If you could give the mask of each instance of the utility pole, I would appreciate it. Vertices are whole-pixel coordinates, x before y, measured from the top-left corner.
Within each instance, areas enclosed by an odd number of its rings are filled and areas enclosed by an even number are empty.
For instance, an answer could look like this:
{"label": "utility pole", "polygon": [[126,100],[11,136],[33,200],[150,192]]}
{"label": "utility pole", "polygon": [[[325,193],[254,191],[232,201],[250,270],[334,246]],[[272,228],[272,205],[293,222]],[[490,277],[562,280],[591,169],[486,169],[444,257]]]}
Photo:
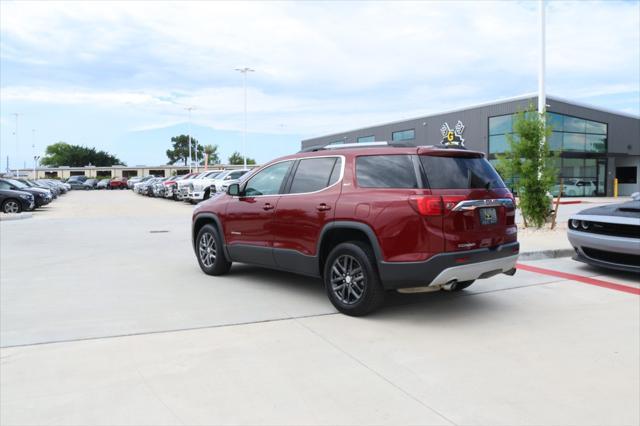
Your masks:
{"label": "utility pole", "polygon": [[[189,171],[191,174],[192,170],[192,167],[193,163],[192,159],[191,138],[191,112],[193,108],[194,107],[188,106],[190,107],[185,108],[188,112],[188,143],[189,166]],[[197,155],[197,149],[196,151],[196,157]]]}
{"label": "utility pole", "polygon": [[243,165],[245,170],[247,166],[246,144],[247,134],[247,73],[256,71],[248,67],[244,67],[235,69],[235,70],[243,74],[244,92],[244,119],[243,142],[243,154],[242,152],[243,158]]}

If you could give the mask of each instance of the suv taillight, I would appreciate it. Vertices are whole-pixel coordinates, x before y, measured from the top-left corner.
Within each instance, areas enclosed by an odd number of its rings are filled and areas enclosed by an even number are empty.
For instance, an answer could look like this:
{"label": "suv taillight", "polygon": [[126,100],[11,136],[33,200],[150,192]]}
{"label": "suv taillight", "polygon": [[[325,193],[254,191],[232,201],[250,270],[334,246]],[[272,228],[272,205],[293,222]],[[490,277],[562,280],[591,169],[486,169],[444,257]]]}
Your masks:
{"label": "suv taillight", "polygon": [[413,208],[419,213],[424,216],[438,216],[442,215],[443,211],[442,200],[440,196],[426,195],[428,196],[414,196],[410,197],[410,202]]}
{"label": "suv taillight", "polygon": [[441,216],[450,211],[461,201],[466,198],[463,196],[452,196],[427,195],[423,196],[411,196],[409,201],[413,208],[419,213],[424,216]]}

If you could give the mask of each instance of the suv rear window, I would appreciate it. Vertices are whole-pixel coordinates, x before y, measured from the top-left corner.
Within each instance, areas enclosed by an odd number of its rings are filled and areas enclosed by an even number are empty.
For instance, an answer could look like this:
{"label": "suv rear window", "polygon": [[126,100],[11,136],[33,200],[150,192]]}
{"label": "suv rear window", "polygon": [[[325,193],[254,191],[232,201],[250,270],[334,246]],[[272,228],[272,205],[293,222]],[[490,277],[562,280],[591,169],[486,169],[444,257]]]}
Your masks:
{"label": "suv rear window", "polygon": [[453,157],[420,155],[420,159],[426,174],[429,187],[433,189],[451,189],[504,188],[505,186],[502,180],[495,170],[485,158],[473,157]]}
{"label": "suv rear window", "polygon": [[414,165],[410,155],[377,155],[373,156],[359,156],[356,160],[356,176],[359,187],[380,188],[418,188],[418,184]]}

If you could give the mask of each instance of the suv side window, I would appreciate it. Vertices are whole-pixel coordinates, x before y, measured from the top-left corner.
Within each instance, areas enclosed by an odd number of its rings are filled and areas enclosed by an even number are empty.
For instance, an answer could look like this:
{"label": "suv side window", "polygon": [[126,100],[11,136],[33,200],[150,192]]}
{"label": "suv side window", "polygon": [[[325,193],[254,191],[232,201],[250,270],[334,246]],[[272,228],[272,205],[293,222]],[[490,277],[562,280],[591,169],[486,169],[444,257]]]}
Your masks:
{"label": "suv side window", "polygon": [[279,193],[284,179],[293,161],[289,160],[272,165],[259,172],[248,181],[244,191],[246,196],[273,195]]}
{"label": "suv side window", "polygon": [[339,177],[339,170],[341,167],[341,160],[336,157],[323,157],[319,158],[313,158],[300,160],[293,179],[289,193],[304,193],[318,191],[331,185],[331,178],[334,170],[337,168]]}
{"label": "suv side window", "polygon": [[365,188],[418,188],[418,183],[416,173],[413,162],[410,155],[373,155],[371,156],[360,156],[356,158],[356,174],[358,186]]}

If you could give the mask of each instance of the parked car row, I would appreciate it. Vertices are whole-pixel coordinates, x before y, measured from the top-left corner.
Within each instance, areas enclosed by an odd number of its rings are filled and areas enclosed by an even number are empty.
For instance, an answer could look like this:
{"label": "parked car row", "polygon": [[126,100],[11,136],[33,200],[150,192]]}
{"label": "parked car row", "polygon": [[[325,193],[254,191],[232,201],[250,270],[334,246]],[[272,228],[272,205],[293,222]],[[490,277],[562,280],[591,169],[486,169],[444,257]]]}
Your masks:
{"label": "parked car row", "polygon": [[4,213],[18,213],[33,210],[46,205],[71,189],[70,185],[66,183],[51,179],[41,179],[31,180],[27,179],[6,177],[7,178],[0,178],[0,210]]}
{"label": "parked car row", "polygon": [[127,178],[90,178],[81,175],[79,176],[72,176],[66,181],[73,189],[77,190],[110,189],[127,189]]}
{"label": "parked car row", "polygon": [[243,176],[245,176],[249,170],[211,170],[198,173],[192,173],[178,176],[164,177],[147,176],[129,179],[127,186],[135,192],[139,194],[154,197],[164,198],[188,202],[194,204],[212,197],[216,194],[222,193],[226,191],[229,185],[240,182]]}

